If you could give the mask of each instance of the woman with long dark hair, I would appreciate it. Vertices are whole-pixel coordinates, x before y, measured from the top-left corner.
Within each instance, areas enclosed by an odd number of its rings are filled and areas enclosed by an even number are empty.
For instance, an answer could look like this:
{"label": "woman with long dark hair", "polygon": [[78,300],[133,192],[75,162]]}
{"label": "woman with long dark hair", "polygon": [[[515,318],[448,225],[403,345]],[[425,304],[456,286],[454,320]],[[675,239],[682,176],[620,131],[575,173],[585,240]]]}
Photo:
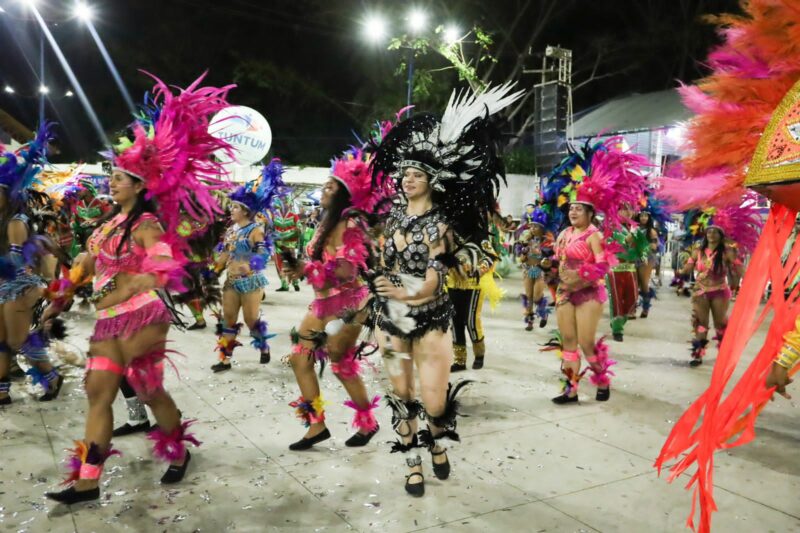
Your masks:
{"label": "woman with long dark hair", "polygon": [[314,365],[329,360],[332,370],[351,398],[344,404],[355,411],[352,426],[358,431],[344,443],[350,447],[366,446],[379,428],[373,413],[378,404],[379,396],[370,399],[360,373],[360,354],[356,342],[361,332],[363,319],[355,316],[368,300],[369,290],[363,278],[371,263],[370,240],[359,213],[371,213],[385,196],[382,188],[372,189],[368,156],[357,151],[334,162],[331,176],[323,188],[321,200],[324,215],[307,250],[307,261],[284,261],[284,271],[290,282],[304,275],[314,291],[315,297],[295,334],[294,345],[288,358],[302,395],[290,404],[307,430],[303,437],[288,447],[295,451],[306,450],[332,436],[325,423],[324,403]]}
{"label": "woman with long dark hair", "polygon": [[[551,400],[558,405],[578,402],[578,385],[587,370],[581,371],[580,347],[592,373],[591,382],[597,386],[596,401],[606,401],[610,398],[611,366],[616,363],[609,355],[609,349],[603,338],[596,339],[597,328],[607,296],[605,278],[611,266],[616,263],[615,250],[608,248],[606,243],[623,224],[627,206],[638,204],[645,186],[645,179],[641,171],[647,164],[645,158],[624,150],[621,137],[614,137],[591,145],[588,141],[580,153],[574,153],[551,173],[543,187],[546,202],[554,206],[567,204],[569,225],[557,238],[555,247],[559,271],[559,283],[556,294],[556,312],[562,352],[561,370],[564,375],[562,393]],[[597,212],[604,214],[603,233],[594,223]]]}
{"label": "woman with long dark hair", "polygon": [[726,249],[724,232],[721,227],[713,224],[706,227],[704,236],[699,247],[695,249],[681,274],[687,275],[696,274],[692,297],[694,338],[692,342],[690,366],[698,366],[702,363],[708,343],[709,315],[713,317],[717,340],[721,341],[727,324],[727,313],[731,297],[731,291],[728,284],[727,271],[733,264],[735,256]]}
{"label": "woman with long dark hair", "polygon": [[43,329],[31,331],[35,308],[45,292],[46,283],[43,276],[52,277],[54,272],[45,273],[45,263],[42,258],[54,247],[47,238],[38,234],[31,204],[38,198],[32,187],[36,176],[46,161],[47,143],[52,139],[49,126],[44,125],[37,134],[36,138],[20,150],[19,154],[9,153],[0,154],[0,248],[3,252],[0,291],[0,405],[11,405],[9,371],[16,363],[16,356],[19,351],[31,366],[27,373],[31,376],[35,385],[41,385],[44,391],[38,401],[51,401],[57,397],[63,384],[63,378],[51,363],[47,351],[50,335]]}
{"label": "woman with long dark hair", "polygon": [[237,322],[240,310],[252,337],[251,345],[260,352],[260,364],[268,364],[271,358],[267,325],[260,313],[260,305],[268,282],[264,272],[267,262],[272,254],[273,244],[266,232],[262,223],[257,220],[258,216],[274,209],[276,199],[288,193],[288,189],[282,180],[283,167],[278,159],[273,159],[270,164],[263,167],[260,182],[241,186],[229,196],[231,203],[230,213],[232,225],[226,233],[214,269],[218,273],[227,268],[227,277],[223,286],[222,307],[223,322],[218,325],[218,343],[216,347],[219,361],[210,368],[216,373],[232,369],[231,359],[235,348],[241,345],[236,339],[243,325]]}
{"label": "woman with long dark hair", "polygon": [[[478,278],[481,263],[490,249],[488,213],[494,210],[499,179],[505,179],[504,167],[499,157],[499,133],[490,117],[522,96],[522,92],[512,93],[509,84],[478,93],[453,94],[441,120],[430,114],[418,114],[399,123],[386,135],[376,153],[373,165],[375,183],[382,183],[391,177],[400,196],[398,205],[392,209],[385,224],[382,274],[375,279],[375,321],[381,332],[378,337],[393,387],[393,394],[387,398],[393,410],[393,426],[399,438],[391,451],[402,453],[409,471],[404,487],[408,494],[418,497],[425,493],[424,477],[418,448],[427,448],[431,453],[434,475],[443,480],[449,477],[451,467],[444,444],[447,439],[459,441],[456,425],[458,406],[457,394],[466,381],[451,388],[449,378],[454,358],[451,326],[453,307],[444,286],[449,268],[458,268],[462,276]],[[421,402],[416,397],[415,365],[419,374]],[[428,427],[418,433],[417,419],[424,416]]]}
{"label": "woman with long dark hair", "polygon": [[183,479],[191,457],[185,443],[200,444],[187,430],[192,421],[181,422],[179,411],[163,385],[167,335],[173,316],[158,291],[185,290],[183,283],[186,243],[180,238],[178,229],[185,216],[193,214],[200,219],[210,219],[221,211],[209,190],[225,186],[217,177],[225,173],[212,156],[218,150],[230,151],[229,145],[208,134],[209,116],[227,106],[225,98],[229,88],[198,87],[203,77],[175,96],[160,80],[156,80],[150,118],[140,118],[133,126],[133,139],[122,143],[112,155],[113,169],[109,189],[117,207],[108,220],[94,231],[87,243],[87,254],[53,294],[53,304],[46,312],[47,317],[57,313],[72,296],[77,286],[93,278],[93,300],[97,314],[97,321],[90,342],[86,367],[85,388],[89,404],[84,439],[77,442],[69,463],[68,489],[45,494],[48,498],[67,504],[98,499],[100,480],[106,458],[119,453],[111,447],[113,420],[112,405],[124,376],[139,398],[151,408],[160,427],[147,435],[154,443],[154,455],[170,464],[160,481],[166,485]]}

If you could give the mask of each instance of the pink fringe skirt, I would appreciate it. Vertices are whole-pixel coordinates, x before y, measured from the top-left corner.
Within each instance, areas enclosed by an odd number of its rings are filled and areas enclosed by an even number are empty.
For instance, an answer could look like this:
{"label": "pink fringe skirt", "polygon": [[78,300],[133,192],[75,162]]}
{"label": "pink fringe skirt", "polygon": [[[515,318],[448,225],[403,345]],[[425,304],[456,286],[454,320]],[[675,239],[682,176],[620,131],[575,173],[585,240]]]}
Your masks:
{"label": "pink fringe skirt", "polygon": [[704,298],[710,301],[719,298],[730,300],[732,296],[731,291],[729,287],[726,287],[709,291],[699,292],[694,295],[694,298]]}
{"label": "pink fringe skirt", "polygon": [[333,316],[341,318],[349,311],[359,309],[362,303],[369,293],[369,289],[365,284],[355,288],[346,289],[339,293],[325,298],[316,298],[311,304],[310,309],[316,318],[321,318]]}
{"label": "pink fringe skirt", "polygon": [[604,285],[599,285],[597,286],[592,286],[570,292],[566,291],[557,290],[557,305],[568,303],[572,304],[574,306],[578,306],[584,303],[594,300],[604,304],[608,299],[606,289]]}
{"label": "pink fringe skirt", "polygon": [[171,314],[164,303],[154,292],[139,294],[127,301],[117,305],[98,311],[98,317],[93,334],[90,338],[90,342],[98,342],[115,338],[122,339],[127,339],[148,325],[170,323],[172,319]]}

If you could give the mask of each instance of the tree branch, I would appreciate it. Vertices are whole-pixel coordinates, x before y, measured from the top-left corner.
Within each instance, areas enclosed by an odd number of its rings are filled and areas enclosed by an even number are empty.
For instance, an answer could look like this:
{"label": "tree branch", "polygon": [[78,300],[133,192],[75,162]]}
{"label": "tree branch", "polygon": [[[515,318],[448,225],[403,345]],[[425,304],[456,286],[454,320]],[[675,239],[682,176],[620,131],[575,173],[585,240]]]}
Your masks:
{"label": "tree branch", "polygon": [[603,74],[598,76],[593,73],[592,76],[585,80],[580,83],[573,86],[572,91],[574,93],[578,90],[584,87],[590,83],[601,79],[618,75],[628,71],[632,67],[628,66],[621,69],[611,72]]}

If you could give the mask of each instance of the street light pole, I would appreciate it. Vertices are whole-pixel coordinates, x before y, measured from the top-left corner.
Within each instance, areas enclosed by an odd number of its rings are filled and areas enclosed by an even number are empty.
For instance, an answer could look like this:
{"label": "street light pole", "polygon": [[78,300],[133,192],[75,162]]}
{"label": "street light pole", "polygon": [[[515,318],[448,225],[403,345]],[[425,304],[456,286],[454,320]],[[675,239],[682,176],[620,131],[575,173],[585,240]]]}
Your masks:
{"label": "street light pole", "polygon": [[413,47],[408,47],[409,55],[407,65],[408,74],[407,85],[407,106],[406,117],[408,118],[411,116],[412,108],[413,81],[414,75],[414,63],[415,55]]}
{"label": "street light pole", "polygon": [[46,86],[45,79],[44,41],[44,36],[43,32],[39,32],[40,40],[40,88],[39,117],[39,126],[43,125],[45,121],[45,99],[46,95],[44,90],[41,89]]}

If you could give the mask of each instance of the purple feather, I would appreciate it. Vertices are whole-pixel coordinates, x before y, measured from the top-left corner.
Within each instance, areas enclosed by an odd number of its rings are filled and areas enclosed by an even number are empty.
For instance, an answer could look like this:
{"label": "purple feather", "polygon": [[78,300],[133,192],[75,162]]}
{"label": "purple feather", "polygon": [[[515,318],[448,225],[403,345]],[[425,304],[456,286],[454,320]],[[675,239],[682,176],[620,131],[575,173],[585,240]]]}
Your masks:
{"label": "purple feather", "polygon": [[261,255],[254,255],[250,260],[249,264],[251,269],[254,271],[259,271],[263,270],[266,266],[266,258]]}

